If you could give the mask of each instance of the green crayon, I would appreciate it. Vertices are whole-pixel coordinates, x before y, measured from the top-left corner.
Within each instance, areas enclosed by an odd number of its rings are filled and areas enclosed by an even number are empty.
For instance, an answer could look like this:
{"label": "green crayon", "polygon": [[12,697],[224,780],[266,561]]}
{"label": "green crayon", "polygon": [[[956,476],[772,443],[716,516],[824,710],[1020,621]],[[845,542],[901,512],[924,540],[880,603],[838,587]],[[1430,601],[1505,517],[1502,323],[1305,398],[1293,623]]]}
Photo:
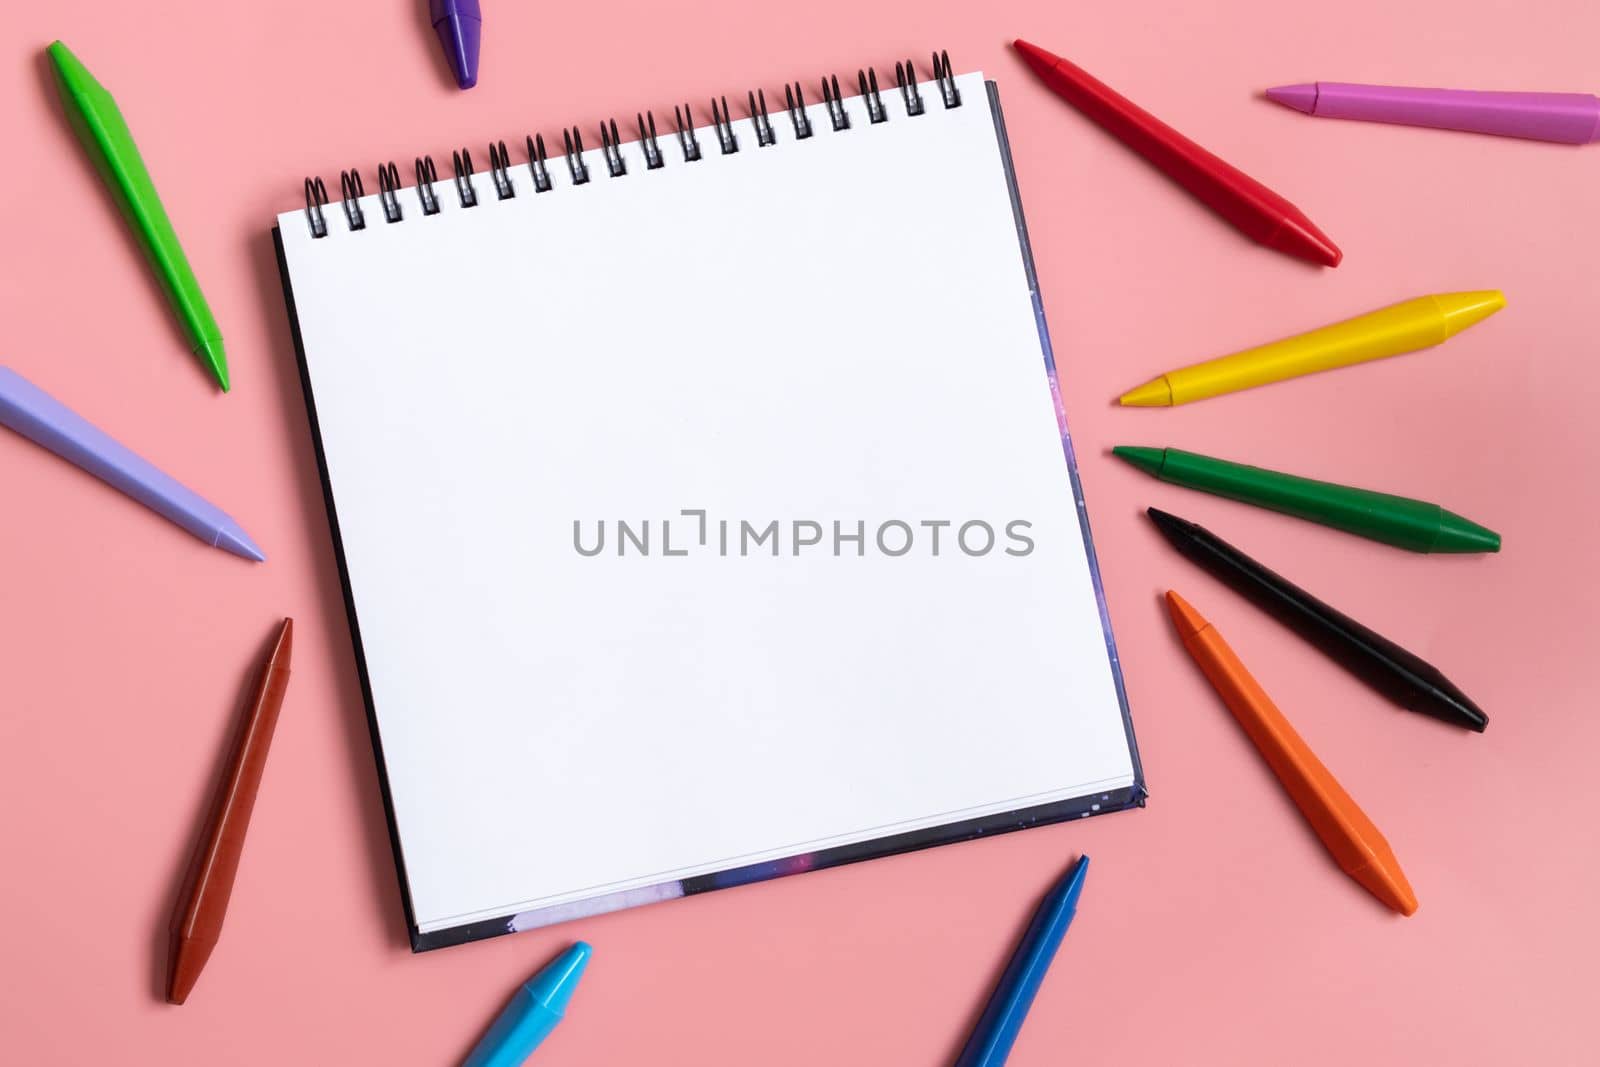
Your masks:
{"label": "green crayon", "polygon": [[56,41],[47,49],[70,123],[141,243],[189,337],[194,351],[214,376],[225,393],[229,388],[229,375],[221,334],[128,128],[112,96],[97,81],[61,41]]}
{"label": "green crayon", "polygon": [[1161,480],[1274,510],[1412,551],[1457,553],[1498,552],[1501,546],[1500,535],[1438,505],[1399,496],[1323,482],[1174,449],[1117,446],[1112,454]]}

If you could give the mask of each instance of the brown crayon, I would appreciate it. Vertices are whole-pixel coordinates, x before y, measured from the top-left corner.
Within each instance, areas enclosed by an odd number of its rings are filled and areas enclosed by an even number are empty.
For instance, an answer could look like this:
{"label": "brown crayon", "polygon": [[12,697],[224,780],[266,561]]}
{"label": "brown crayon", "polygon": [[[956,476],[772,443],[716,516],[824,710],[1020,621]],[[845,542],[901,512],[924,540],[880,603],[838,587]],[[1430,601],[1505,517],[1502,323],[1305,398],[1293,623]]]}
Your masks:
{"label": "brown crayon", "polygon": [[185,1003],[218,941],[272,739],[288,683],[293,634],[292,619],[285,619],[270,655],[255,685],[236,744],[219,787],[215,802],[191,864],[172,922],[167,1001],[174,1004]]}

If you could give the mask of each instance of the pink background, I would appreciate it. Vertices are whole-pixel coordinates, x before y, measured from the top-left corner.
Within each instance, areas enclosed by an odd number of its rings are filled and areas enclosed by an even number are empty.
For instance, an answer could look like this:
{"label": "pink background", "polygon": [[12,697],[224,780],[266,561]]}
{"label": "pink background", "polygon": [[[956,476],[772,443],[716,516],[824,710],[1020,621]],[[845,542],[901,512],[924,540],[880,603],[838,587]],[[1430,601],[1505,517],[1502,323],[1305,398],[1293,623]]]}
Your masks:
{"label": "pink background", "polygon": [[[486,3],[482,84],[467,95],[450,87],[421,0],[309,4],[68,2],[11,10],[0,50],[0,111],[10,175],[0,202],[0,357],[239,517],[272,558],[256,567],[211,549],[11,434],[0,433],[0,911],[5,1057],[20,1063],[449,1063],[465,1053],[519,981],[576,936],[597,955],[568,1019],[537,1057],[538,1063],[936,1064],[953,1058],[1039,895],[1080,850],[1096,860],[1079,917],[1021,1036],[1014,1064],[1589,1062],[1600,865],[1594,622],[1597,440],[1600,151],[1309,119],[1259,100],[1263,87],[1315,78],[1508,89],[1596,90],[1600,10],[1589,0],[1360,0],[1292,8],[1262,0],[1117,4],[749,3]],[[1146,810],[768,883],[412,958],[409,953],[270,240],[273,215],[299,202],[301,176],[394,160],[543,131],[763,86],[926,56],[933,46],[999,80],[1152,796]],[[1157,599],[1174,584],[1215,621],[1397,850],[1422,902],[1414,919],[1392,916],[1335,869],[1175,640]],[[1138,512],[1152,502],[1205,523],[1441,666],[1494,717],[1483,737],[1397,711],[1168,550]],[[157,991],[173,890],[250,674],[281,615],[297,619],[294,675],[222,942],[187,1007],[164,1006]],[[1018,33],[1066,54],[1294,200],[1346,249],[1344,267],[1323,272],[1251,246],[1042,89],[1005,46]],[[1503,287],[1509,308],[1440,350],[1171,411],[1118,411],[1110,398],[1156,372],[1426,292]],[[1490,558],[1424,558],[1150,481],[1106,457],[1114,442],[1176,445],[1435,500],[1504,533],[1506,551]],[[42,52],[61,36],[121,102],[228,340],[235,393],[219,396],[189,354],[136,248],[65,125]]]}

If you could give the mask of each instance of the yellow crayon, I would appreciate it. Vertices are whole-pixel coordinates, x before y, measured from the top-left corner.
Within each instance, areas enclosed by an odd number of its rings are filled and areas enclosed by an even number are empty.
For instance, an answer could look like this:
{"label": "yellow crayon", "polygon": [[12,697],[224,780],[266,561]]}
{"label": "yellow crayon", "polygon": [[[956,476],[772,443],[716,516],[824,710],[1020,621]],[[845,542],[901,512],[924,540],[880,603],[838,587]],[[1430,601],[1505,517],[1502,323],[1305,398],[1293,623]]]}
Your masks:
{"label": "yellow crayon", "polygon": [[1308,374],[1407,353],[1437,345],[1504,307],[1506,298],[1498,289],[1423,296],[1295,336],[1172,371],[1120,396],[1123,406],[1172,406]]}

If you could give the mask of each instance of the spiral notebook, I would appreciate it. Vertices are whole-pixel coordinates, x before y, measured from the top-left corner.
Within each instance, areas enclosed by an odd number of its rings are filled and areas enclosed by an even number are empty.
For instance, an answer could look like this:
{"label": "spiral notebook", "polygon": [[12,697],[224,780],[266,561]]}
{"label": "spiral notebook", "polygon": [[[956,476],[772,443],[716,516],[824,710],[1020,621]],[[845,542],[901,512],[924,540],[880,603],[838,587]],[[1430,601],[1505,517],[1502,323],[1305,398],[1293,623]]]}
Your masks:
{"label": "spiral notebook", "polygon": [[346,171],[337,198],[311,179],[304,207],[278,216],[276,242],[414,949],[423,950],[615,909],[1142,804],[1143,784],[994,84],[938,59],[933,78],[864,76],[848,97],[831,77],[808,103],[797,83],[769,111],[764,94],[661,122],[606,123],[585,148],[583,129],[491,148],[487,170],[459,151],[448,168],[382,166],[374,186]]}

